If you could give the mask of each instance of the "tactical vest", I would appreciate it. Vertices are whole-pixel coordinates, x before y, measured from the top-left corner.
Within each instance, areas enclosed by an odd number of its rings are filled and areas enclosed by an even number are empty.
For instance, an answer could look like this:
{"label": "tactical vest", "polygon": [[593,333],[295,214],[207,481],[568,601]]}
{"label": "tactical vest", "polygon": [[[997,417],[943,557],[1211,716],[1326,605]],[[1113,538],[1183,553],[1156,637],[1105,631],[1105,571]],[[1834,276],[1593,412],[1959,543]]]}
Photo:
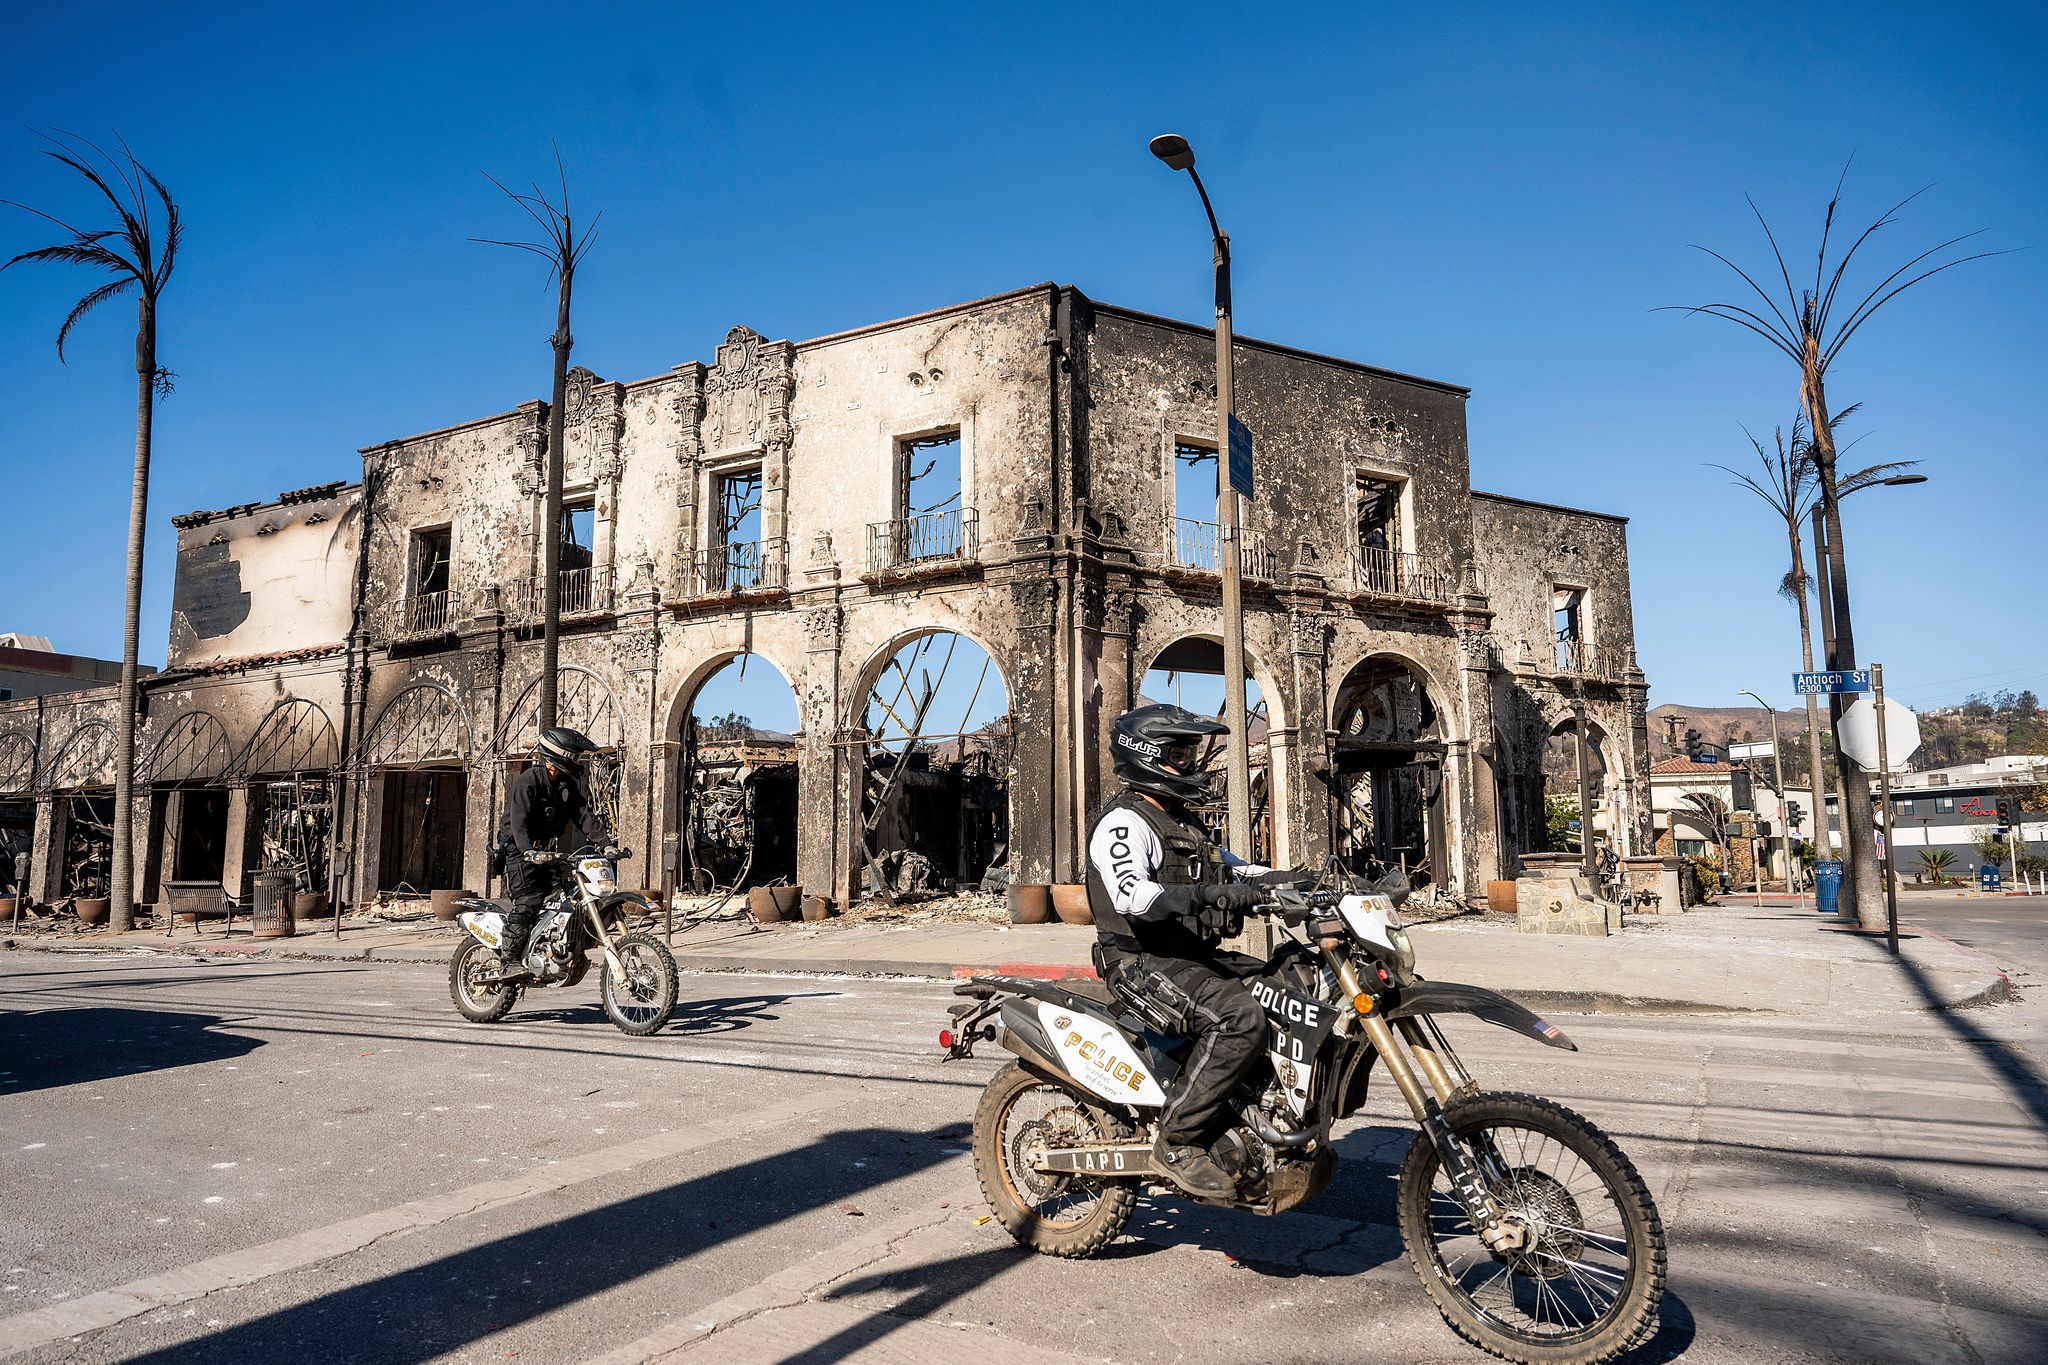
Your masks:
{"label": "tactical vest", "polygon": [[[1163,886],[1217,885],[1229,880],[1221,849],[1198,823],[1176,819],[1136,792],[1123,791],[1103,808],[1097,826],[1114,811],[1127,811],[1137,816],[1157,837],[1162,849],[1162,861],[1149,879]],[[1148,952],[1169,956],[1189,956],[1208,947],[1179,920],[1157,921],[1132,920],[1116,909],[1094,859],[1089,857],[1087,884],[1089,899],[1101,943],[1127,953]]]}

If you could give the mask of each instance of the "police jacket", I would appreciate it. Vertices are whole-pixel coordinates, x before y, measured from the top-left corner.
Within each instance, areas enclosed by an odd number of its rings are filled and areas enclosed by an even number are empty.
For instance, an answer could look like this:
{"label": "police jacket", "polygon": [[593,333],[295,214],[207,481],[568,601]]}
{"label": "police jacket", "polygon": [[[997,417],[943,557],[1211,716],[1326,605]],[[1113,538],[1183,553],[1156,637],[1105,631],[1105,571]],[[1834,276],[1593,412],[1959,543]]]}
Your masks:
{"label": "police jacket", "polygon": [[[500,829],[500,842],[508,842],[517,855],[538,849],[569,853],[585,846],[604,847],[610,843],[610,834],[590,800],[582,776],[566,772],[558,778],[550,778],[545,764],[536,762],[519,774],[508,786]],[[566,831],[574,836],[564,846],[558,846],[557,841]]]}
{"label": "police jacket", "polygon": [[1216,941],[1197,930],[1193,922],[1198,887],[1265,875],[1269,869],[1237,858],[1213,842],[1203,827],[1183,811],[1167,812],[1137,792],[1125,791],[1112,800],[1100,814],[1090,836],[1087,886],[1100,942],[1121,952],[1199,959],[1215,953]]}

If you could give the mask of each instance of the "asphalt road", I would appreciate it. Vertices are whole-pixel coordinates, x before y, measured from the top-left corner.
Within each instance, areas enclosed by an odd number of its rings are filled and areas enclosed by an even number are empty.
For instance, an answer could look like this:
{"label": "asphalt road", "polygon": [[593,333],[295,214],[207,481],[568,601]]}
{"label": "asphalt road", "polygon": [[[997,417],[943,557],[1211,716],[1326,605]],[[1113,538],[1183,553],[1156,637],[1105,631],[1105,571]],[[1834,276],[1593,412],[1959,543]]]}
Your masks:
{"label": "asphalt road", "polygon": [[2048,897],[2038,896],[1969,898],[1902,893],[1899,898],[1901,922],[1921,924],[1948,938],[1984,952],[2010,970],[2022,972],[2034,982],[2048,987]]}
{"label": "asphalt road", "polygon": [[[592,988],[535,996],[501,1026],[466,1026],[448,1007],[442,974],[419,966],[0,953],[0,1350],[29,1360],[714,1361],[1477,1361],[1435,1317],[1391,1231],[1394,1168],[1412,1133],[1390,1093],[1339,1135],[1345,1163],[1330,1191],[1274,1220],[1149,1199],[1108,1256],[1080,1264],[1023,1254],[987,1223],[964,1149],[974,1098],[998,1058],[939,1065],[933,1040],[949,995],[937,984],[729,976],[685,977],[685,1011],[663,1036],[630,1041],[601,1021]],[[1633,1361],[2040,1361],[2048,1354],[2048,1088],[2039,1000],[1957,1013],[1818,1020],[1764,1016],[1559,1018],[1585,1051],[1562,1055],[1475,1023],[1453,1033],[1485,1082],[1549,1094],[1605,1124],[1645,1172],[1671,1230],[1671,1284],[1661,1331]]]}

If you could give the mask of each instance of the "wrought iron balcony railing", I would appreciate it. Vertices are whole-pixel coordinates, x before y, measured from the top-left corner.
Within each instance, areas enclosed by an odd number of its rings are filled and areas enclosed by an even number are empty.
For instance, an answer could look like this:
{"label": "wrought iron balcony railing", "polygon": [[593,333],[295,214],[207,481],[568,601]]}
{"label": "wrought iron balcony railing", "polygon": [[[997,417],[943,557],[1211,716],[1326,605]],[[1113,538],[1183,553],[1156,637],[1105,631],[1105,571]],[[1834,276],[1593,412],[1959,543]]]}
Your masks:
{"label": "wrought iron balcony railing", "polygon": [[1357,549],[1352,552],[1353,585],[1360,592],[1383,596],[1442,603],[1450,602],[1457,589],[1457,575],[1449,569],[1415,554],[1375,549]]}
{"label": "wrought iron balcony railing", "polygon": [[[1220,574],[1220,529],[1218,524],[1176,517],[1173,521],[1173,563],[1180,567],[1205,573]],[[1269,549],[1262,533],[1240,527],[1238,531],[1241,573],[1246,578],[1269,581],[1277,577],[1277,556]]]}
{"label": "wrought iron balcony railing", "polygon": [[391,633],[399,638],[445,633],[450,627],[453,619],[452,597],[448,590],[412,594],[398,603],[394,612]]}
{"label": "wrought iron balcony railing", "polygon": [[[560,570],[558,575],[559,593],[558,612],[562,617],[611,611],[611,585],[607,574],[595,567]],[[541,621],[543,614],[543,581],[536,578],[507,586],[505,611],[508,619],[521,624]]]}
{"label": "wrought iron balcony railing", "polygon": [[1627,652],[1599,646],[1577,639],[1557,639],[1550,642],[1547,653],[1538,653],[1537,657],[1546,670],[1558,674],[1589,678],[1618,679],[1626,675],[1630,662]]}
{"label": "wrought iron balcony railing", "polygon": [[786,562],[785,543],[781,538],[750,542],[731,542],[697,552],[693,557],[687,591],[694,596],[712,596],[782,590],[786,585]]}
{"label": "wrought iron balcony railing", "polygon": [[868,571],[878,573],[936,562],[973,559],[978,553],[978,517],[975,509],[969,508],[872,523],[868,529]]}

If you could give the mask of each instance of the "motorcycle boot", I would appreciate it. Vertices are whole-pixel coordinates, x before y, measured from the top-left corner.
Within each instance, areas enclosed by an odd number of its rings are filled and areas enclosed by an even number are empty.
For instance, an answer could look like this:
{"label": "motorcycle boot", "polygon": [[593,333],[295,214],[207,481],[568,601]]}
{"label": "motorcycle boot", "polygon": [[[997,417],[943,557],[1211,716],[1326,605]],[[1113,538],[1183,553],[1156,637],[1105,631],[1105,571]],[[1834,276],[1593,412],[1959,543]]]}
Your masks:
{"label": "motorcycle boot", "polygon": [[1200,1145],[1168,1144],[1163,1133],[1154,1140],[1152,1152],[1155,1165],[1186,1193],[1204,1198],[1227,1199],[1236,1195],[1236,1182],[1216,1161],[1209,1151]]}

